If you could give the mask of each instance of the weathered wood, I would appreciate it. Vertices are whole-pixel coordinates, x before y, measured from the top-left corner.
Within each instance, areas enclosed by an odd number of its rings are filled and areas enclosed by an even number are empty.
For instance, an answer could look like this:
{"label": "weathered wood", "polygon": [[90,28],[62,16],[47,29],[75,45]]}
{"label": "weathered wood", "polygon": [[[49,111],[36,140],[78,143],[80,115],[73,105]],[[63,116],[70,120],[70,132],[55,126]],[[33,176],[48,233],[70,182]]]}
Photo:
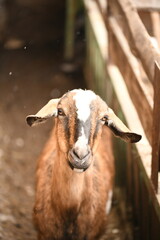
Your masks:
{"label": "weathered wood", "polygon": [[127,183],[127,194],[128,198],[130,198],[129,200],[133,198],[133,190],[132,192],[133,188],[132,190],[133,184],[133,160],[132,149],[132,145],[130,144],[127,145],[127,150],[126,165],[127,170],[126,174],[127,178],[126,185]]}
{"label": "weathered wood", "polygon": [[74,54],[74,41],[75,23],[75,9],[76,9],[75,5],[75,1],[73,0],[67,0],[66,3],[66,17],[65,32],[65,36],[64,57],[66,61],[70,61],[73,60]]}
{"label": "weathered wood", "polygon": [[128,92],[125,82],[117,67],[116,66],[112,64],[108,64],[107,68],[113,87],[117,97],[119,103],[124,114],[126,120],[128,124],[128,126],[131,130],[136,132],[138,129],[138,131],[142,136],[142,140],[138,143],[136,145],[141,161],[139,161],[140,168],[144,171],[148,178],[149,180],[151,176],[151,146],[149,143],[143,128],[140,120],[139,117]]}
{"label": "weathered wood", "polygon": [[149,11],[145,11],[140,9],[139,11],[138,9],[138,14],[140,17],[140,18],[142,21],[147,31],[150,36],[154,36],[153,31],[153,26],[151,17],[151,13]]}
{"label": "weathered wood", "polygon": [[106,14],[107,8],[107,2],[109,1],[103,0],[94,0],[96,1],[101,13],[104,12],[102,13]]}
{"label": "weathered wood", "polygon": [[151,17],[152,24],[153,34],[155,37],[157,41],[157,47],[159,47],[160,49],[160,16],[158,12],[152,12],[150,13]]}
{"label": "weathered wood", "polygon": [[153,138],[152,145],[152,169],[151,178],[154,185],[156,192],[158,188],[158,173],[160,165],[160,106],[160,98],[159,100],[160,94],[160,67],[157,62],[156,64],[155,62],[155,69],[154,88],[154,101],[153,120],[153,125],[152,134]]}
{"label": "weathered wood", "polygon": [[133,5],[130,0],[115,0],[113,1],[108,1],[109,13],[111,15],[115,17],[122,28],[126,37],[127,37],[128,41],[133,53],[137,56],[138,56],[141,61],[145,71],[150,79],[153,83],[154,75],[154,63],[155,59],[160,65],[160,56],[157,51],[154,47],[146,30],[138,14],[136,9]]}
{"label": "weathered wood", "polygon": [[[107,71],[112,84],[119,103],[123,112],[129,128],[133,131],[138,131],[142,135],[142,139],[136,146],[138,153],[134,158],[133,165],[136,161],[138,167],[140,171],[140,180],[145,183],[150,201],[153,205],[156,211],[157,216],[160,220],[160,210],[159,206],[160,200],[160,194],[155,194],[153,186],[150,181],[151,177],[151,146],[148,141],[146,137],[146,132],[143,127],[138,115],[135,107],[128,92],[124,79],[120,73],[116,65],[111,63],[110,59],[111,58],[107,59],[105,54],[107,51],[104,53],[101,47],[101,42],[97,31],[94,31],[97,25],[93,23],[98,20],[95,17],[91,18],[91,11],[94,17],[94,12],[92,12],[92,4],[100,0],[91,1],[93,0],[82,0],[88,5],[85,5],[86,9],[86,13],[88,17],[88,20],[93,22],[89,27],[91,28],[94,33],[89,39],[88,46],[92,47],[88,51],[90,61],[94,56],[95,59],[96,55],[94,49],[94,45],[90,43],[95,40],[101,50],[102,56],[106,65]],[[136,77],[139,76],[138,79],[140,79],[139,83],[145,95],[147,100],[150,105],[151,109],[153,108],[153,87],[151,82],[145,80],[146,76],[141,76],[141,71],[137,70],[137,63],[139,63],[139,59],[136,59],[136,64],[134,60],[135,58],[131,52],[131,51],[128,45],[129,52],[125,50],[122,56],[128,59],[128,64],[132,63],[131,65],[133,69],[136,73]],[[109,24],[108,15],[103,12],[101,7],[97,5],[97,10],[99,10],[102,16],[101,20],[99,18],[99,23],[100,25],[102,20],[104,26],[104,18],[106,21],[107,28]],[[95,78],[100,80],[100,78],[94,75],[94,69],[94,65],[91,65],[90,71],[93,75],[91,74],[92,82],[95,86]],[[124,71],[128,72],[126,62],[123,63],[123,60],[119,60],[121,61],[121,66],[124,66]],[[122,46],[121,52],[123,52],[123,43],[126,47],[126,45],[123,40],[125,39],[125,42],[127,42],[126,38],[123,38],[120,42]],[[119,49],[119,42],[118,42],[114,50],[115,54],[119,55],[117,48]],[[134,78],[132,79],[129,74],[128,77],[130,82],[134,81]],[[109,44],[112,37],[116,38],[112,32],[113,37],[109,35]],[[148,87],[148,82],[152,89],[152,93],[149,92],[150,87]],[[144,98],[140,95],[136,97],[140,99]],[[148,116],[146,112],[145,116],[146,120]],[[133,93],[134,88],[130,87]],[[129,83],[134,87],[134,83]],[[106,83],[108,77],[106,75]],[[143,104],[140,101],[139,105]],[[117,33],[119,36],[119,31]],[[151,117],[151,114],[148,115]],[[105,59],[103,56],[105,55]],[[143,105],[142,108],[143,111]]]}
{"label": "weathered wood", "polygon": [[126,39],[116,21],[113,17],[109,17],[109,22],[110,26],[109,31],[109,55],[113,62],[118,66],[121,73],[126,83],[129,93],[134,104],[136,108],[145,131],[147,138],[151,144],[152,132],[152,120],[153,98],[153,88],[151,84],[143,74],[144,74],[137,59],[135,58],[131,52]]}
{"label": "weathered wood", "polygon": [[159,9],[160,11],[160,1],[158,0],[132,0],[136,7],[136,8],[143,9],[150,9],[154,10],[152,9],[156,10]]}
{"label": "weathered wood", "polygon": [[[93,1],[84,0],[85,7],[88,12],[88,15],[90,19],[90,23],[92,27],[93,30],[94,28],[94,34],[96,35],[98,43],[99,43],[99,49],[104,60],[107,60],[108,52],[107,53],[108,47],[107,36],[107,32],[105,28],[105,23],[103,21],[102,17],[97,8],[97,4]],[[100,23],[102,24],[99,24]]]}

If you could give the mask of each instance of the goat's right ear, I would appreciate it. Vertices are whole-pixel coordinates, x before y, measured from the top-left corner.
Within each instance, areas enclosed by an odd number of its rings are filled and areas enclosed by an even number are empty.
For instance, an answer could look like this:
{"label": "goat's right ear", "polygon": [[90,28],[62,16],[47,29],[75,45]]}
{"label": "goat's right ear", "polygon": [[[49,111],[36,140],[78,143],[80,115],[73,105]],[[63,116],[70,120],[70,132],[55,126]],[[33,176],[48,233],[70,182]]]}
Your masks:
{"label": "goat's right ear", "polygon": [[127,142],[134,143],[139,142],[142,136],[138,134],[131,132],[123,123],[115,114],[112,109],[108,108],[108,112],[106,116],[104,117],[105,119],[105,123],[110,129],[114,134],[116,137],[120,137],[123,140]]}
{"label": "goat's right ear", "polygon": [[50,118],[57,115],[57,105],[59,101],[59,99],[53,99],[49,101],[38,113],[34,115],[30,115],[26,117],[26,120],[29,126],[34,126],[45,121]]}

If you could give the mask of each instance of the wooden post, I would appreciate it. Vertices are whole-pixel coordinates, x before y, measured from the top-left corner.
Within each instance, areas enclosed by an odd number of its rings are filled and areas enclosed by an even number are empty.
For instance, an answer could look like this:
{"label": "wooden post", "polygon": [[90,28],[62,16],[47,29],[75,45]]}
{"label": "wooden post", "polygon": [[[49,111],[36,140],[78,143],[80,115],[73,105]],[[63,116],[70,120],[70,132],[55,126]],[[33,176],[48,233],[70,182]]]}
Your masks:
{"label": "wooden post", "polygon": [[152,167],[151,178],[156,191],[157,193],[158,187],[158,173],[160,165],[160,97],[160,67],[156,61],[155,63],[155,67],[154,86],[154,105],[153,116],[153,120],[152,139]]}
{"label": "wooden post", "polygon": [[66,61],[71,61],[73,59],[74,55],[74,41],[75,23],[75,0],[66,0],[66,18],[65,35],[65,42],[64,57]]}
{"label": "wooden post", "polygon": [[159,12],[153,11],[155,12],[152,12],[150,13],[151,17],[153,32],[153,33],[156,38],[158,45],[157,43],[157,47],[160,47],[160,30],[159,32],[160,26],[160,17]]}
{"label": "wooden post", "polygon": [[159,10],[160,8],[160,1],[158,0],[132,0],[136,7],[136,8],[141,9],[155,10]]}

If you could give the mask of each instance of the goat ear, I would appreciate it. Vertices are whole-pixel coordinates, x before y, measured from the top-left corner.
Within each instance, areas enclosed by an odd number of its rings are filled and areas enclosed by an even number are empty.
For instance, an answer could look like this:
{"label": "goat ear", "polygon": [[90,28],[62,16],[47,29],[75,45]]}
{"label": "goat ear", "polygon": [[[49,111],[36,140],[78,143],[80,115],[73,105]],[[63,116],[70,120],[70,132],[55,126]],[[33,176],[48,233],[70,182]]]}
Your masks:
{"label": "goat ear", "polygon": [[50,118],[57,115],[57,105],[59,101],[59,99],[53,99],[49,101],[38,113],[34,115],[30,115],[26,117],[26,120],[29,126],[34,126],[45,121]]}
{"label": "goat ear", "polygon": [[108,111],[107,115],[105,117],[105,124],[109,127],[116,137],[120,137],[123,140],[127,142],[134,143],[140,141],[142,136],[138,134],[131,132],[123,123],[114,113],[112,109],[109,108]]}

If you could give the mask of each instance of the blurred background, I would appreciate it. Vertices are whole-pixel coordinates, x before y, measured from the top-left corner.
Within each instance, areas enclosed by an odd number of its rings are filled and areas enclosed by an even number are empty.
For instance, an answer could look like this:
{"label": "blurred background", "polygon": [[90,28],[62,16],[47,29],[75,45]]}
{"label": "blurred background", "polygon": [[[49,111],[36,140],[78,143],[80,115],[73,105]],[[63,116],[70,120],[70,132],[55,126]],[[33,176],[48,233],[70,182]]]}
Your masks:
{"label": "blurred background", "polygon": [[31,129],[27,126],[25,119],[28,114],[36,113],[49,99],[59,97],[65,92],[74,88],[85,87],[80,64],[75,71],[66,74],[63,70],[64,58],[64,39],[65,31],[66,1],[62,0],[0,0],[0,239],[7,240],[22,240],[36,239],[36,233],[32,224],[32,211],[34,200],[34,176],[37,158],[40,153],[45,142],[48,138],[53,123],[51,121],[39,128]]}
{"label": "blurred background", "polygon": [[[154,157],[157,164],[154,168],[151,163],[152,156],[151,151],[153,138],[153,152],[157,153],[159,148],[159,122],[158,101],[160,92],[154,90],[160,85],[155,85],[156,79],[160,79],[159,66],[155,75],[155,60],[159,63],[160,27],[160,20],[159,16],[160,6],[159,1],[143,0],[117,0],[113,1],[97,0],[0,0],[0,239],[7,240],[36,240],[36,233],[32,223],[32,210],[34,202],[34,184],[36,161],[49,135],[53,125],[52,119],[43,125],[32,129],[27,126],[25,119],[27,115],[36,113],[49,99],[59,97],[67,91],[76,88],[90,88],[98,94],[115,110],[117,114],[130,128],[143,135],[143,142],[137,146],[126,145],[118,140],[114,141],[115,164],[116,168],[115,185],[112,208],[103,240],[160,240],[160,192],[158,176],[160,172],[160,155]],[[154,105],[156,110],[153,115]]]}

